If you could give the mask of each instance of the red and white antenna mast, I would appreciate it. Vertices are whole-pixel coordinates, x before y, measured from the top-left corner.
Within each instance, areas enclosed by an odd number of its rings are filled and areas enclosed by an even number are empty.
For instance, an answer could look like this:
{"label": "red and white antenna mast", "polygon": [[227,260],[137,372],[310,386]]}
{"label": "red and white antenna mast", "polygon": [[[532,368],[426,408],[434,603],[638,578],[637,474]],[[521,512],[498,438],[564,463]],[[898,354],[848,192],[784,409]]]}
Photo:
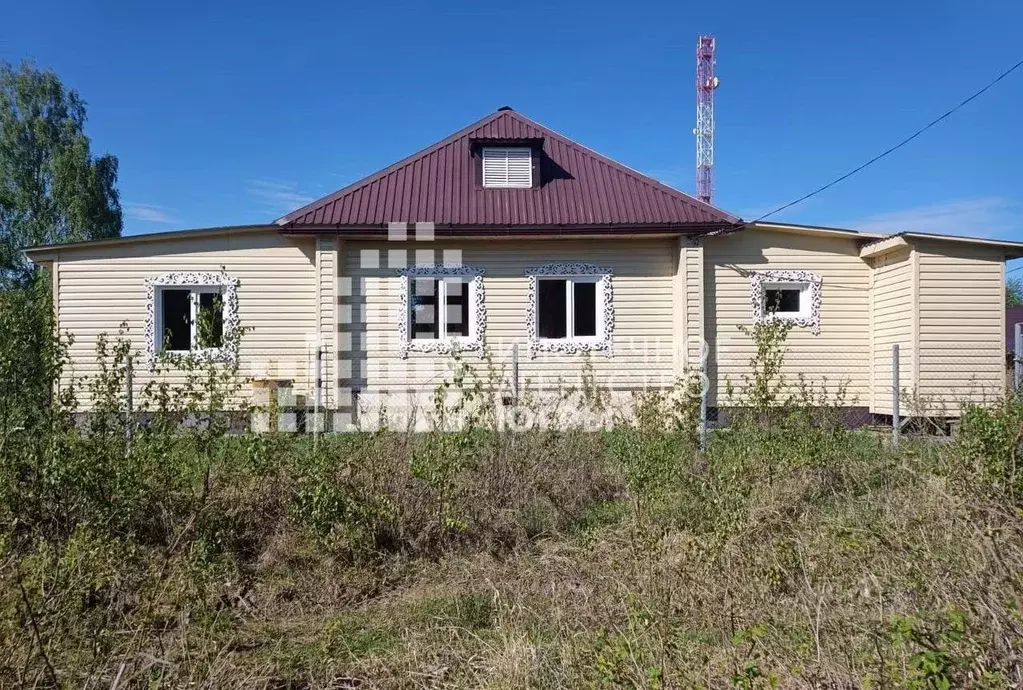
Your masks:
{"label": "red and white antenna mast", "polygon": [[697,98],[697,119],[695,131],[697,150],[696,162],[697,190],[698,199],[711,204],[713,192],[714,137],[714,92],[720,83],[715,75],[715,37],[701,34],[698,38],[697,49],[696,92]]}

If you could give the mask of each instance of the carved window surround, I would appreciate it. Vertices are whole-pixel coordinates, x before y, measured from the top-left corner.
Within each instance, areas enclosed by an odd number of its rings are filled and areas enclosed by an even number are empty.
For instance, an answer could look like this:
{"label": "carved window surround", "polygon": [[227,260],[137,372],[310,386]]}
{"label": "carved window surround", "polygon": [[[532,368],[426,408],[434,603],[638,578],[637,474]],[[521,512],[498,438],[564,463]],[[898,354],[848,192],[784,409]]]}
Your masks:
{"label": "carved window surround", "polygon": [[[770,270],[750,273],[750,298],[754,323],[761,324],[776,319],[783,319],[797,326],[809,328],[814,335],[819,335],[822,279],[818,274],[809,271],[797,270]],[[800,314],[769,313],[766,303],[766,291],[771,285],[794,286],[801,290],[800,300],[808,300],[804,307],[801,301]]]}
{"label": "carved window surround", "polygon": [[147,308],[145,330],[148,363],[151,369],[155,366],[157,355],[161,352],[163,333],[157,333],[158,293],[161,288],[187,288],[191,287],[208,288],[220,288],[222,303],[223,343],[222,347],[193,350],[188,353],[166,353],[166,355],[195,357],[198,361],[209,361],[236,364],[238,356],[238,338],[234,335],[239,325],[237,289],[240,282],[223,271],[217,272],[177,272],[167,273],[145,280],[147,295]]}
{"label": "carved window surround", "polygon": [[[457,352],[475,352],[480,358],[484,356],[486,323],[485,293],[483,279],[486,271],[480,267],[461,266],[418,266],[399,269],[399,302],[401,307],[398,322],[399,355],[405,360],[411,352],[442,354],[451,354]],[[412,281],[416,278],[431,277],[441,279],[448,277],[472,277],[467,283],[469,289],[470,311],[470,333],[468,337],[456,337],[440,339],[412,338],[410,333]],[[438,305],[438,317],[442,306]]]}
{"label": "carved window surround", "polygon": [[[535,358],[538,352],[550,352],[572,354],[588,351],[601,352],[610,359],[613,352],[613,334],[615,322],[613,302],[612,269],[582,262],[559,262],[526,269],[525,274],[529,278],[526,315],[527,341],[530,358]],[[597,283],[599,290],[597,297],[598,325],[596,337],[546,339],[539,336],[537,304],[538,294],[538,278],[548,277],[557,278],[571,278],[575,276],[599,276]]]}

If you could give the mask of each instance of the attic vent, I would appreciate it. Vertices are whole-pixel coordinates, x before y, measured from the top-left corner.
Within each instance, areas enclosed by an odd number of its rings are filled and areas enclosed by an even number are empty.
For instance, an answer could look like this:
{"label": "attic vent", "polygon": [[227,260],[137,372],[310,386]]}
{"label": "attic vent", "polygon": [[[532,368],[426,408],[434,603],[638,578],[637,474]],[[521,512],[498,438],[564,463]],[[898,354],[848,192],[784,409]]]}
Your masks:
{"label": "attic vent", "polygon": [[483,148],[482,152],[483,170],[483,187],[510,188],[528,188],[532,186],[532,151],[528,148]]}

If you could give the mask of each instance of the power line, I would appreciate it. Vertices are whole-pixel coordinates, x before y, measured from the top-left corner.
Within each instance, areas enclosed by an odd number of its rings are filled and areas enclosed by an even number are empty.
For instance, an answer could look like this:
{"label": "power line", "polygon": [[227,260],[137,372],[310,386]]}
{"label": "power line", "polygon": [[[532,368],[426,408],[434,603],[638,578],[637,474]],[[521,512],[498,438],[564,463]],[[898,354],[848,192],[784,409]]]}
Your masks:
{"label": "power line", "polygon": [[1023,58],[1021,60],[1002,73],[982,88],[911,135],[858,167],[817,189],[762,216],[751,222],[758,222],[804,201],[828,189],[852,176],[904,146],[966,105],[977,98],[1017,69],[1023,66]]}

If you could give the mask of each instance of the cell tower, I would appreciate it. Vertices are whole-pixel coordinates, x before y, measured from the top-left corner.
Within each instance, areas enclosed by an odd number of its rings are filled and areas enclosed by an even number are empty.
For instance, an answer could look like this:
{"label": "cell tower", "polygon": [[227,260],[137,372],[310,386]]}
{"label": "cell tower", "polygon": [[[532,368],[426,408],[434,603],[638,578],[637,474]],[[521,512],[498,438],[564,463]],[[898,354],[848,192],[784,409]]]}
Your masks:
{"label": "cell tower", "polygon": [[697,102],[697,118],[695,132],[697,148],[696,165],[697,187],[697,197],[707,203],[711,203],[713,192],[714,137],[714,92],[720,83],[715,75],[715,37],[707,35],[698,36],[697,51],[696,90]]}

